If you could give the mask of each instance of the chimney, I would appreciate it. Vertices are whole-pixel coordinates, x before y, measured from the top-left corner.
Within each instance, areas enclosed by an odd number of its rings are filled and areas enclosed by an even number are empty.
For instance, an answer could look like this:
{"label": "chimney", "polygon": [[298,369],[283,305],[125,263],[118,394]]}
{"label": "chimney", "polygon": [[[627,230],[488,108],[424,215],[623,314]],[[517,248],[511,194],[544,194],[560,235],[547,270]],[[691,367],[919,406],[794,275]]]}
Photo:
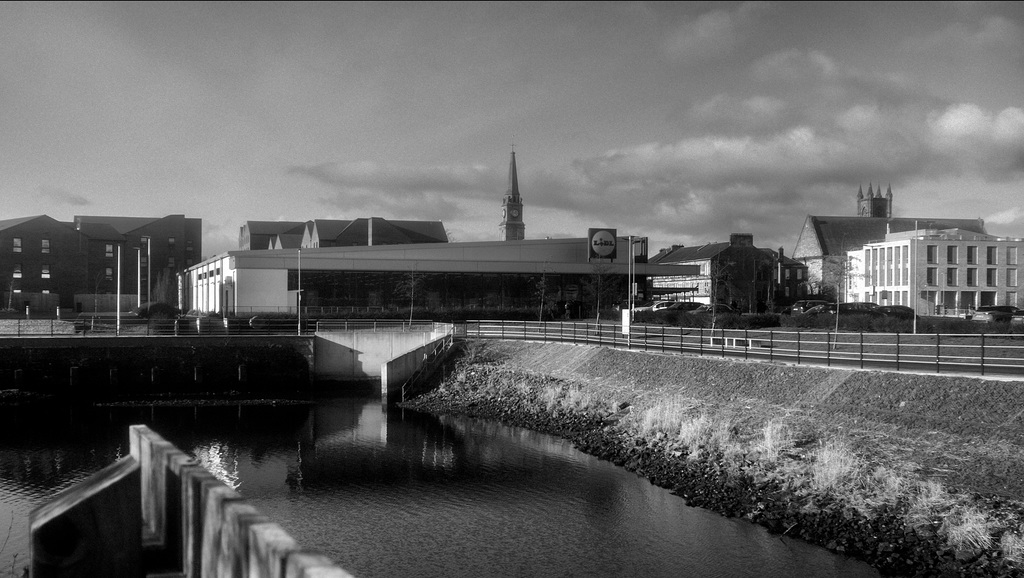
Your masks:
{"label": "chimney", "polygon": [[748,233],[732,233],[730,236],[730,245],[735,247],[736,246],[753,246],[753,235]]}

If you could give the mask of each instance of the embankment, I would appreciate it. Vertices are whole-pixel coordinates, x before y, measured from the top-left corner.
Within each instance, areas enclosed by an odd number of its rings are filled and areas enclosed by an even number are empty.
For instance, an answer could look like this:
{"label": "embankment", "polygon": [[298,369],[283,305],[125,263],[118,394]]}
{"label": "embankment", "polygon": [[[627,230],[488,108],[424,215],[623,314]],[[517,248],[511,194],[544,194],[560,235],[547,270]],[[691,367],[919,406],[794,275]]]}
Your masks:
{"label": "embankment", "polygon": [[405,406],[436,413],[460,413],[504,422],[571,438],[581,450],[609,460],[670,489],[694,505],[761,524],[771,530],[865,560],[885,574],[913,576],[1018,576],[1024,557],[1024,447],[1024,383],[963,377],[841,370],[638,353],[597,347],[496,341],[470,343],[460,363],[436,389]]}

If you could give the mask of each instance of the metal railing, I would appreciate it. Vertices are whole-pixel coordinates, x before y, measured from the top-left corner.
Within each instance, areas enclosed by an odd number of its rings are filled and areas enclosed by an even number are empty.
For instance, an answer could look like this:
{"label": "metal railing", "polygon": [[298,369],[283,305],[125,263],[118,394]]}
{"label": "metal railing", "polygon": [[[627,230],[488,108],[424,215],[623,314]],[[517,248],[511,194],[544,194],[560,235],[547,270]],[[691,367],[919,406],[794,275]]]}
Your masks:
{"label": "metal railing", "polygon": [[849,368],[945,373],[1016,376],[1024,377],[1024,334],[906,334],[688,328],[633,325],[628,335],[623,335],[621,325],[570,322],[468,321],[459,327],[459,337],[479,339],[514,339],[608,346],[643,351]]}
{"label": "metal railing", "polygon": [[432,331],[438,324],[430,320],[348,319],[334,319],[320,320],[304,319],[300,322],[296,319],[285,319],[255,316],[251,318],[185,317],[174,319],[146,319],[133,316],[122,316],[119,326],[116,317],[106,316],[81,316],[73,320],[47,319],[32,320],[22,319],[0,320],[0,337],[105,336],[177,336],[200,335],[286,335],[307,334],[320,331]]}

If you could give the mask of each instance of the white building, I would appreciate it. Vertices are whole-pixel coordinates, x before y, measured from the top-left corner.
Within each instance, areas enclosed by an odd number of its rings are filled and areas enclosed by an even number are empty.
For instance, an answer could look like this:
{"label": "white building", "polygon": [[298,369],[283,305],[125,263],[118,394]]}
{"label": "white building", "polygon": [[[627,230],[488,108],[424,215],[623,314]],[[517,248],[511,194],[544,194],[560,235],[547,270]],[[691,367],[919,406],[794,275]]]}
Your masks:
{"label": "white building", "polygon": [[984,305],[1001,305],[1024,306],[1018,287],[1020,263],[1018,258],[1024,251],[1024,239],[999,237],[960,229],[922,229],[888,234],[884,240],[868,243],[858,250],[848,251],[849,267],[846,283],[846,293],[848,301],[866,301],[886,305],[905,305],[915,308],[919,314],[960,314]]}

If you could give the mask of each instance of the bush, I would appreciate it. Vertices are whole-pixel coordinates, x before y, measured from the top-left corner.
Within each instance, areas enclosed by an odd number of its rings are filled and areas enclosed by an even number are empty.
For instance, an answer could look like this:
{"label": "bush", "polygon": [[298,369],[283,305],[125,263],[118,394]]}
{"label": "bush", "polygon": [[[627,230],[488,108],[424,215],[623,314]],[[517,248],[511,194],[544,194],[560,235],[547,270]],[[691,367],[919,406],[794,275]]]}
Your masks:
{"label": "bush", "polygon": [[178,317],[180,313],[179,309],[169,304],[160,302],[144,304],[135,311],[139,317],[151,319],[174,319]]}

